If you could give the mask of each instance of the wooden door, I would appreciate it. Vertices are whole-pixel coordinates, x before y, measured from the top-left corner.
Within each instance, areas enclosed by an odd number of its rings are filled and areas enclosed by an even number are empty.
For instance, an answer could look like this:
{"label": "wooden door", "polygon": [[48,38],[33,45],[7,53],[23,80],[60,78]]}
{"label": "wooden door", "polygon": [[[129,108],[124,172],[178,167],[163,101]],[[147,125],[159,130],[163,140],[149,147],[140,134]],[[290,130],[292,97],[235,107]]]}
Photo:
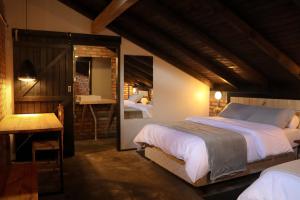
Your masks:
{"label": "wooden door", "polygon": [[[59,103],[63,104],[65,108],[65,125],[64,137],[65,155],[74,155],[73,122],[73,65],[72,60],[73,54],[72,45],[68,41],[66,35],[48,35],[41,32],[19,32],[14,34],[14,84],[15,106],[15,113],[38,113],[55,112]],[[21,64],[25,59],[29,59],[34,65],[38,76],[36,81],[27,83],[20,81],[17,78]],[[30,142],[27,146],[25,144],[22,152],[31,150]],[[20,144],[25,138],[20,138],[15,141]]]}

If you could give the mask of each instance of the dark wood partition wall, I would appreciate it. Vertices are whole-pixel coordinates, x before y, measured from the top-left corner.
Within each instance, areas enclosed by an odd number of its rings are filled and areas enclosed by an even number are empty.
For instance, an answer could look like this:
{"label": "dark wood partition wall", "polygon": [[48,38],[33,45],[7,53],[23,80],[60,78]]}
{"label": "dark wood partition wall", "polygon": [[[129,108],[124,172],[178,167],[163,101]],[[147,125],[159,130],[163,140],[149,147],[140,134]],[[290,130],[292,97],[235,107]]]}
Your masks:
{"label": "dark wood partition wall", "polygon": [[[65,155],[72,155],[74,151],[73,136],[73,119],[72,115],[73,111],[72,101],[73,97],[72,88],[73,81],[72,46],[68,39],[69,38],[68,34],[54,34],[48,35],[41,32],[39,33],[30,31],[14,30],[13,34],[14,40],[14,85],[15,107],[15,113],[36,113],[55,112],[58,104],[61,103],[65,106],[66,114],[64,138],[65,138]],[[29,59],[34,65],[38,76],[36,81],[27,83],[18,80],[17,77],[19,73],[21,64],[25,59]],[[29,153],[23,154],[23,152],[28,152],[31,148],[30,143],[26,143],[19,152],[17,152],[17,159],[26,159],[30,155]],[[17,146],[21,144],[25,138],[18,136],[16,139]]]}
{"label": "dark wood partition wall", "polygon": [[[13,29],[14,47],[14,73],[15,109],[15,113],[35,113],[54,112],[59,102],[65,106],[65,130],[64,134],[65,155],[70,156],[74,155],[73,117],[73,45],[77,44],[96,45],[100,45],[107,46],[111,48],[115,47],[119,51],[120,38],[116,37],[90,35],[40,31],[23,30]],[[28,83],[21,82],[17,78],[21,64],[26,59],[32,61],[38,74],[37,81]],[[17,145],[22,143],[27,138],[19,136],[16,140]],[[28,152],[31,147],[29,142],[28,146],[24,145],[21,152]],[[26,159],[26,155],[21,155],[22,159]],[[27,159],[30,154],[27,153]],[[18,152],[17,157],[18,160]]]}

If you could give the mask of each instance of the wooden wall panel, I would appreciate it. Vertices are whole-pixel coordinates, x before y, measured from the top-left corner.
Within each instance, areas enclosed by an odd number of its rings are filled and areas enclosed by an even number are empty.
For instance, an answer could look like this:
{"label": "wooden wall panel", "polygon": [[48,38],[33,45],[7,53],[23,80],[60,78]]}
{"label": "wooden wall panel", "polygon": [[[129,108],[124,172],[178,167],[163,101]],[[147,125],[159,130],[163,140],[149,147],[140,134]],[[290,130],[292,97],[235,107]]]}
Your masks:
{"label": "wooden wall panel", "polygon": [[[69,43],[67,38],[56,36],[53,32],[53,35],[47,36],[42,33],[35,35],[35,32],[18,31],[17,36],[14,37],[14,76],[15,84],[14,88],[15,102],[15,113],[19,114],[28,113],[39,113],[56,112],[56,108],[60,102],[65,106],[66,115],[64,136],[65,148],[65,153],[68,155],[72,155],[74,151],[73,126],[73,63],[72,65],[73,46]],[[17,79],[22,62],[28,58],[34,64],[38,76],[36,82],[30,83],[22,82]],[[31,144],[29,142],[20,149],[21,153],[17,153],[17,159],[22,160],[27,160],[31,158]],[[16,141],[17,146],[23,142],[24,138],[18,137]],[[71,87],[71,91],[66,90],[69,85]]]}

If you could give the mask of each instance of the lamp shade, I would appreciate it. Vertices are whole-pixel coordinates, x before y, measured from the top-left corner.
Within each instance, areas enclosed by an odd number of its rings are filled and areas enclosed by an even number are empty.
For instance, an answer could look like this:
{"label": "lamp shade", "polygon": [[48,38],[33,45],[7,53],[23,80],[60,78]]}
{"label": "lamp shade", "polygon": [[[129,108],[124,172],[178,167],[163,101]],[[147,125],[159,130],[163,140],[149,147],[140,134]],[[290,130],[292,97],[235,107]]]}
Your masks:
{"label": "lamp shade", "polygon": [[216,91],[214,96],[215,96],[216,101],[217,100],[220,100],[222,97],[222,93],[220,91]]}
{"label": "lamp shade", "polygon": [[22,64],[19,72],[18,79],[18,80],[27,82],[36,80],[37,76],[34,65],[33,64],[30,60],[24,60]]}

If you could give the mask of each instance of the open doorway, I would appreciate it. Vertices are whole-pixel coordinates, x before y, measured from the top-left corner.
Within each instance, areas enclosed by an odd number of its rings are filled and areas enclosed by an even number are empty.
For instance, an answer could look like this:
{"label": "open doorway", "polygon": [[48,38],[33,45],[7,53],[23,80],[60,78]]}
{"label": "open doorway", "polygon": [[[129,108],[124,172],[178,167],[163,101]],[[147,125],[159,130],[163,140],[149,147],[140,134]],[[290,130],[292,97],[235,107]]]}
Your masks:
{"label": "open doorway", "polygon": [[75,148],[80,148],[81,143],[95,145],[95,146],[108,143],[113,143],[117,145],[117,125],[118,121],[117,106],[117,81],[118,59],[117,50],[101,46],[95,46],[73,45],[74,55],[73,54],[74,67],[74,128]]}

